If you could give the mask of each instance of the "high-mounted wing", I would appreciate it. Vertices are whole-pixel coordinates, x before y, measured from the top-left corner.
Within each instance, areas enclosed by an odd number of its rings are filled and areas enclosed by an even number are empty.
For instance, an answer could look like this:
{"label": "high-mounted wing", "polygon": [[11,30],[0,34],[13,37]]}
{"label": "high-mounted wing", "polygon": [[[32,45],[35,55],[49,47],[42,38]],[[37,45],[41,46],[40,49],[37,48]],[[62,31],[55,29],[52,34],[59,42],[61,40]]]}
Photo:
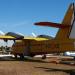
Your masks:
{"label": "high-mounted wing", "polygon": [[16,40],[16,38],[11,36],[1,35],[0,34],[0,39],[7,40]]}
{"label": "high-mounted wing", "polygon": [[69,25],[65,25],[56,23],[48,22],[37,22],[39,23],[35,23],[35,25],[46,26],[54,27],[59,28],[66,28],[71,26]]}

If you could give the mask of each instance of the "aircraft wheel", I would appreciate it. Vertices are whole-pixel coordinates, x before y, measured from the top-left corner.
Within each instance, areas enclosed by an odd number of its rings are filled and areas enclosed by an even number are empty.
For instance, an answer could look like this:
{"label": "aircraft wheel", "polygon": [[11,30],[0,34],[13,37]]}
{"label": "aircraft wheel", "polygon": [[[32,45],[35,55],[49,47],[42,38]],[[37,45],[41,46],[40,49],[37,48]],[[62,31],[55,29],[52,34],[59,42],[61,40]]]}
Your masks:
{"label": "aircraft wheel", "polygon": [[46,55],[44,54],[42,57],[42,59],[46,59]]}
{"label": "aircraft wheel", "polygon": [[17,54],[13,55],[16,57],[14,58],[17,58]]}

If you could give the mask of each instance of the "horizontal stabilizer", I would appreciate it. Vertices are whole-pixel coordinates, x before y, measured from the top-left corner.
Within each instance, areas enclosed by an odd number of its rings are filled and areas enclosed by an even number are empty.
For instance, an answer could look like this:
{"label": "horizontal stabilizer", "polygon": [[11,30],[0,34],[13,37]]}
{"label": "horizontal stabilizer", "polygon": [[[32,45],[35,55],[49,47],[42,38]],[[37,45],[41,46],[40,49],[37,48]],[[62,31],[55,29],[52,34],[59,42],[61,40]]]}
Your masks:
{"label": "horizontal stabilizer", "polygon": [[35,25],[46,26],[54,27],[59,28],[67,28],[71,26],[69,25],[65,25],[56,23],[48,22],[37,22],[39,23],[35,23]]}

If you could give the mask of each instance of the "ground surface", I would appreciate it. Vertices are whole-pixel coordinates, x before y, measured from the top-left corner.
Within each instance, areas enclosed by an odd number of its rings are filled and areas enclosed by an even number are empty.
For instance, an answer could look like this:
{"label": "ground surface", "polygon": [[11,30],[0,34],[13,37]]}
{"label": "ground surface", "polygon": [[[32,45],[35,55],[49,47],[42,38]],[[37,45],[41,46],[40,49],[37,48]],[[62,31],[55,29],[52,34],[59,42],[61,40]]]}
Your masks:
{"label": "ground surface", "polygon": [[[37,58],[35,60],[31,59],[26,59],[23,61],[16,60],[12,60],[9,58],[10,59],[7,58],[0,58],[0,75],[75,75],[75,65],[61,64],[52,63],[50,62],[51,60],[49,58],[45,60],[41,60]],[[7,59],[8,61],[5,60]]]}

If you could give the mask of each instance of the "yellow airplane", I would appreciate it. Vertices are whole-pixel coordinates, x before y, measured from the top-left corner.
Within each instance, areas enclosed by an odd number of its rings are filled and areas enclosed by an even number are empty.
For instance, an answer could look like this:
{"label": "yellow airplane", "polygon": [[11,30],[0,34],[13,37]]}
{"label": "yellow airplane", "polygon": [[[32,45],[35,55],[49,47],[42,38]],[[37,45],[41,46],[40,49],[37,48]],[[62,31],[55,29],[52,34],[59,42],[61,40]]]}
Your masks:
{"label": "yellow airplane", "polygon": [[[59,28],[59,30],[55,38],[48,38],[44,36],[45,37],[26,37],[22,38],[19,40],[15,40],[15,42],[12,47],[12,52],[10,53],[14,54],[14,55],[17,59],[17,55],[21,56],[20,57],[20,58],[24,58],[24,56],[31,56],[40,55],[54,53],[62,53],[68,51],[75,51],[75,8],[74,3],[71,3],[62,22],[61,24],[57,23],[47,22],[41,22],[35,23],[35,25],[48,26],[55,27]],[[13,38],[14,34],[9,33],[5,35],[8,36],[12,36]]]}

